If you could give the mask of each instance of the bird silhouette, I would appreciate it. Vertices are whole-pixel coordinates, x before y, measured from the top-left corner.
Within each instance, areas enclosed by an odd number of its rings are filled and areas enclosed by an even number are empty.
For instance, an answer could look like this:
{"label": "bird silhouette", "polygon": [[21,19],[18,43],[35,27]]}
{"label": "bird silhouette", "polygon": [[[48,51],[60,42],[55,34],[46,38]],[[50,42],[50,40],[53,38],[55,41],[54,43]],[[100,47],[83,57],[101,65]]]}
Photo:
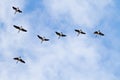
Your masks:
{"label": "bird silhouette", "polygon": [[94,34],[97,35],[104,36],[104,34],[99,30],[97,31],[95,31]]}
{"label": "bird silhouette", "polygon": [[58,34],[58,39],[61,37],[66,37],[68,35],[66,35],[61,32],[62,33],[58,32],[54,32],[56,33],[57,36]]}
{"label": "bird silhouette", "polygon": [[18,8],[20,7],[16,7],[12,6],[13,10],[15,10],[15,11],[14,15],[15,14],[18,12],[18,13],[22,13],[22,11]]}
{"label": "bird silhouette", "polygon": [[38,35],[36,36],[41,40],[41,44],[43,41],[48,41],[50,40],[46,38]]}
{"label": "bird silhouette", "polygon": [[27,32],[27,30],[23,28],[21,27],[23,26],[20,27],[16,25],[13,25],[14,28],[18,29],[18,34],[20,31]]}
{"label": "bird silhouette", "polygon": [[14,57],[16,58],[12,58],[18,62],[16,62],[17,64],[20,60],[21,63],[25,63],[26,62],[22,59],[20,58],[22,57]]}
{"label": "bird silhouette", "polygon": [[75,32],[79,33],[76,35],[79,36],[79,34],[87,34],[80,29],[79,31],[79,29],[75,29]]}

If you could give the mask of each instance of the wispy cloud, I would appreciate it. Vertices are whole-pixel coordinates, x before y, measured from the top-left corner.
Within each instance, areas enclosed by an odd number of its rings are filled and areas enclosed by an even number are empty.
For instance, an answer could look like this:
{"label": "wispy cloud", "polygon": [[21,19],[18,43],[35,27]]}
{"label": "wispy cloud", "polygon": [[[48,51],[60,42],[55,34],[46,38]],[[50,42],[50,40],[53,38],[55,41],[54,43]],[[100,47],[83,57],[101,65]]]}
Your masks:
{"label": "wispy cloud", "polygon": [[[49,1],[45,1],[46,6],[48,10],[53,16],[53,17],[56,16],[55,18],[57,17],[62,18],[61,15],[69,15],[69,17],[71,17],[72,22],[75,24],[84,25],[88,27],[92,27],[93,26],[98,25],[99,21],[106,16],[105,13],[106,15],[106,10],[108,10],[108,8],[112,7],[114,3],[112,2],[114,1],[110,0],[106,1],[107,0],[102,1],[98,0],[100,1],[84,0],[79,1],[77,0],[71,1],[67,0],[63,1],[65,0],[59,1],[61,2],[54,0],[50,1],[50,0]],[[48,2],[49,4],[46,3]]]}

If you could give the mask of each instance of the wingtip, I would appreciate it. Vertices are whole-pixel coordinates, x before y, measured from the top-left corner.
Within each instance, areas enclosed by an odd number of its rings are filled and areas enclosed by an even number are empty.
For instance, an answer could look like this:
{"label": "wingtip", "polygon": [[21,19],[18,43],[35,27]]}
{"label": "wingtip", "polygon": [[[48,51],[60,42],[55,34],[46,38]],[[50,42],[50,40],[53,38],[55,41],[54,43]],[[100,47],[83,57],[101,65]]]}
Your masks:
{"label": "wingtip", "polygon": [[12,8],[15,8],[13,5]]}
{"label": "wingtip", "polygon": [[16,25],[13,25],[14,28]]}
{"label": "wingtip", "polygon": [[38,34],[37,36],[39,36]]}

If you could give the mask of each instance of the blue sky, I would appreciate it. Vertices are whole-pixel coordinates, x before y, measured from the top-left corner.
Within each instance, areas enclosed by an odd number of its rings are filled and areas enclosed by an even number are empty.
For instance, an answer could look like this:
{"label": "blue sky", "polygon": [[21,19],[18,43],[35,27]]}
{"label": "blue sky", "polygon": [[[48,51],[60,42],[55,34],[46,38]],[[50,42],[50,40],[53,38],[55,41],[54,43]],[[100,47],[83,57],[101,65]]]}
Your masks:
{"label": "blue sky", "polygon": [[[0,3],[0,68],[0,80],[57,80],[120,80],[120,61],[119,55],[120,49],[119,50],[120,44],[119,42],[120,38],[119,32],[120,30],[119,24],[120,26],[120,18],[119,13],[120,15],[119,5],[120,1],[118,0],[63,0],[57,1],[59,0],[28,0],[30,1],[22,0],[16,0],[8,1],[10,0],[5,0]],[[26,33],[22,32],[18,33],[16,29],[14,29],[13,25],[18,25],[23,27],[29,31]],[[21,56],[26,62],[26,64],[18,63],[17,65],[13,58],[18,56]],[[55,34],[55,31],[64,32],[68,37],[59,39]],[[97,37],[92,33],[96,30],[100,30],[105,34],[104,38],[99,36]],[[11,6],[19,7],[23,12],[22,14],[18,14],[14,15],[14,11]],[[41,42],[37,37],[37,35],[45,36],[45,37],[50,39],[50,41],[41,43]],[[74,31],[74,29],[81,29],[87,33],[86,35],[82,35],[78,36]]]}

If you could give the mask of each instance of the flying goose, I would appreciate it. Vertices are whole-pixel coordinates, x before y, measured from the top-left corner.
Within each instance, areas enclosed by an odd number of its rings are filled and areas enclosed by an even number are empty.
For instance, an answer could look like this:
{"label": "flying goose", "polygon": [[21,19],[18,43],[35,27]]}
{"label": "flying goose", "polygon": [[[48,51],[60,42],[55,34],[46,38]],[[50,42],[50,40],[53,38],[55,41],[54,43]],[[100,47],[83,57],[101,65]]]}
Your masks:
{"label": "flying goose", "polygon": [[95,31],[94,34],[102,36],[104,36],[104,34],[99,30],[97,31]]}
{"label": "flying goose", "polygon": [[79,33],[76,35],[79,36],[79,34],[87,34],[80,29],[79,31],[79,29],[75,29],[75,32]]}
{"label": "flying goose", "polygon": [[16,7],[12,6],[13,10],[15,10],[15,11],[14,15],[15,14],[18,12],[18,13],[22,13],[22,11],[18,8],[20,7]]}
{"label": "flying goose", "polygon": [[14,57],[16,58],[12,58],[18,62],[16,62],[17,64],[20,60],[21,63],[25,63],[26,62],[22,59],[20,58],[22,57]]}
{"label": "flying goose", "polygon": [[36,36],[41,40],[41,44],[43,41],[48,41],[50,40],[46,38],[38,35]]}
{"label": "flying goose", "polygon": [[20,31],[27,32],[27,30],[23,28],[22,29],[22,25],[21,27],[16,25],[13,25],[14,28],[18,29],[18,34]]}
{"label": "flying goose", "polygon": [[58,39],[61,37],[66,37],[68,35],[66,35],[61,32],[62,33],[58,32],[54,32],[56,33],[57,36],[58,34]]}

